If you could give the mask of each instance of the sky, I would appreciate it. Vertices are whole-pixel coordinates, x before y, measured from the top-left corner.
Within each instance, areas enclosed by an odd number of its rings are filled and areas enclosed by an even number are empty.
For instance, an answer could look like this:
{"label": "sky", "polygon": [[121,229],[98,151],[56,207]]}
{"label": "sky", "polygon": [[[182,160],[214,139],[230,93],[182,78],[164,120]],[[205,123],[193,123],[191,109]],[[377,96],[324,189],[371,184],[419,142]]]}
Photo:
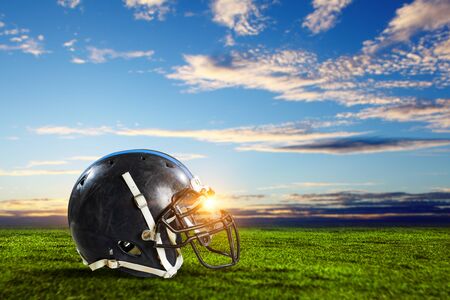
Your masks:
{"label": "sky", "polygon": [[221,206],[232,209],[239,218],[312,218],[368,220],[401,217],[416,218],[422,222],[434,217],[450,220],[450,0],[379,1],[357,0],[306,0],[302,1],[212,0],[197,1],[153,0],[14,0],[2,0],[0,6],[0,226],[14,219],[16,223],[55,217],[65,219],[68,199],[75,180],[93,161],[112,152],[130,149],[154,149],[176,156],[207,184],[215,189]]}

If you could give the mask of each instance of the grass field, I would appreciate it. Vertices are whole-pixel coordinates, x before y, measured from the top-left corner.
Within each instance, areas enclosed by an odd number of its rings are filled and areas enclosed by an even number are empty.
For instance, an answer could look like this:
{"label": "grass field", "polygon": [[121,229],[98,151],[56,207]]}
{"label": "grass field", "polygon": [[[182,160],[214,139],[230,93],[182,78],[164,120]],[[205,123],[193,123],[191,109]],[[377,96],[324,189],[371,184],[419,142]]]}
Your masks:
{"label": "grass field", "polygon": [[0,230],[0,299],[170,299],[194,299],[198,298],[221,299],[314,298],[318,299],[357,298],[395,299],[402,298],[420,299],[429,298],[450,299],[450,228],[426,229],[406,228],[365,229],[361,228],[311,229],[280,228],[276,229],[241,229],[242,253],[240,264],[231,269],[215,271],[206,269],[199,264],[189,248],[184,251],[185,263],[175,278],[167,280],[135,278],[114,270],[91,271],[81,264],[68,231],[64,230],[24,230],[6,229]]}

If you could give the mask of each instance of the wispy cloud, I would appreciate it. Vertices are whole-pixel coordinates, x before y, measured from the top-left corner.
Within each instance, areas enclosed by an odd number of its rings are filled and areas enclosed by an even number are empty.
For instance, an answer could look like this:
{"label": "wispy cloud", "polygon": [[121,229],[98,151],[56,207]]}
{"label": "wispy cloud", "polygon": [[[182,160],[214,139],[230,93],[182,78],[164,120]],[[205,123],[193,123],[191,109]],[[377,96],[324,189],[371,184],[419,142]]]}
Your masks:
{"label": "wispy cloud", "polygon": [[306,16],[302,26],[308,28],[312,33],[316,34],[320,32],[326,31],[335,26],[338,17],[342,10],[351,3],[352,0],[313,0],[312,3],[314,8],[314,12]]}
{"label": "wispy cloud", "polygon": [[168,78],[182,81],[190,87],[189,91],[194,92],[212,90],[230,87],[240,87],[252,89],[263,89],[280,95],[277,98],[288,100],[300,100],[307,101],[322,100],[328,97],[315,91],[305,90],[306,87],[312,87],[326,81],[313,73],[314,67],[317,63],[315,55],[304,51],[282,51],[274,54],[270,54],[250,51],[249,53],[241,53],[233,52],[228,63],[219,59],[203,55],[185,55],[184,58],[187,64],[183,66],[176,67],[174,72],[167,75]]}
{"label": "wispy cloud", "polygon": [[43,126],[45,127],[40,127],[36,129],[30,129],[40,135],[51,135],[70,136],[74,135],[85,136],[96,136],[103,135],[108,133],[112,133],[115,131],[110,127],[106,126],[96,127],[77,127],[55,126]]}
{"label": "wispy cloud", "polygon": [[[373,86],[377,88],[389,89],[398,88],[403,88],[407,89],[416,88],[425,88],[433,86],[433,82],[429,81],[417,80],[419,81],[407,80],[387,80],[385,81],[381,81],[373,82]],[[369,87],[372,82],[368,82]]]}
{"label": "wispy cloud", "polygon": [[16,170],[0,170],[0,177],[21,177],[32,176],[53,175],[69,175],[80,174],[82,170],[49,170],[27,169],[18,169]]}
{"label": "wispy cloud", "polygon": [[[233,51],[222,56],[184,55],[185,64],[173,68],[173,72],[166,75],[168,79],[178,80],[188,87],[187,92],[199,92],[234,87],[264,90],[275,94],[276,99],[291,101],[334,101],[346,106],[357,105],[383,105],[402,104],[415,99],[415,92],[410,96],[405,93],[394,94],[395,89],[419,89],[442,88],[450,85],[450,47],[448,1],[436,0],[427,1],[417,0],[400,9],[384,33],[373,41],[366,42],[360,51],[352,55],[343,55],[322,60],[313,52],[300,49],[295,50],[254,48],[243,52]],[[403,43],[395,47],[389,47],[385,52],[369,51],[370,47],[379,47],[388,41],[409,39],[417,30],[426,32],[410,43]],[[351,1],[316,1],[323,8],[316,11],[331,12],[331,20],[335,20],[336,12]],[[326,21],[330,24],[329,19],[321,18]]]}
{"label": "wispy cloud", "polygon": [[0,216],[5,217],[45,217],[58,215],[59,216],[63,216],[67,215],[67,200],[63,199],[18,199],[6,200],[0,201]]}
{"label": "wispy cloud", "polygon": [[264,199],[268,196],[267,195],[261,194],[232,194],[228,195],[226,194],[224,195],[220,195],[220,198],[223,199],[231,200],[246,201],[251,201]]}
{"label": "wispy cloud", "polygon": [[70,62],[76,64],[82,64],[91,63],[98,64],[105,63],[112,60],[119,59],[129,60],[134,59],[143,58],[147,59],[151,59],[154,54],[154,50],[134,50],[122,51],[107,47],[101,48],[90,45],[91,41],[90,39],[78,39],[74,38],[63,43],[62,45],[70,54],[71,58]]}
{"label": "wispy cloud", "polygon": [[389,23],[386,29],[374,40],[364,42],[364,52],[373,53],[384,47],[395,43],[409,41],[412,36],[417,33],[423,31],[433,31],[450,25],[450,2],[447,0],[416,0],[411,3],[405,5],[397,10],[396,15]]}
{"label": "wispy cloud", "polygon": [[63,7],[73,9],[80,5],[81,1],[82,0],[57,0],[57,4]]}
{"label": "wispy cloud", "polygon": [[441,59],[450,61],[450,36],[446,38],[448,39],[446,40],[444,40],[437,44],[433,50],[434,54]]}
{"label": "wispy cloud", "polygon": [[190,160],[206,158],[206,156],[202,154],[190,153],[175,153],[172,155],[181,161],[190,161]]}
{"label": "wispy cloud", "polygon": [[224,39],[224,42],[225,46],[230,47],[234,46],[236,44],[234,39],[232,35],[231,34],[227,34]]}
{"label": "wispy cloud", "polygon": [[81,161],[92,161],[92,162],[100,158],[99,156],[72,156],[74,157],[69,157],[68,160]]}
{"label": "wispy cloud", "polygon": [[295,183],[282,184],[267,186],[258,188],[258,190],[279,190],[304,188],[313,188],[334,187],[359,187],[364,186],[364,187],[376,185],[378,183],[372,182],[293,182]]}
{"label": "wispy cloud", "polygon": [[131,136],[152,136],[161,137],[190,138],[205,141],[219,143],[243,143],[266,142],[270,143],[279,142],[284,142],[307,141],[335,137],[347,137],[362,134],[358,132],[309,132],[302,128],[297,128],[292,124],[283,124],[281,125],[272,125],[245,127],[241,127],[217,130],[210,130],[176,131],[156,129],[125,129],[117,132],[118,135]]}
{"label": "wispy cloud", "polygon": [[344,113],[339,115],[340,117],[365,119],[376,118],[392,121],[405,122],[421,122],[428,123],[428,127],[434,131],[439,132],[450,132],[450,99],[438,99],[434,101],[416,101],[400,105],[367,108],[357,113]]}
{"label": "wispy cloud", "polygon": [[77,43],[77,39],[72,39],[63,43],[63,47],[67,49],[72,52],[76,51],[75,50],[75,44]]}
{"label": "wispy cloud", "polygon": [[73,57],[70,61],[71,63],[78,64],[85,64],[87,61],[81,58],[77,57]]}
{"label": "wispy cloud", "polygon": [[[73,163],[76,161],[90,161],[92,162],[98,159],[100,157],[92,156],[74,156],[68,158],[64,160],[35,160],[29,161],[25,167],[20,167],[10,171],[0,170],[0,176],[24,176],[47,175],[57,175],[76,174],[79,170],[38,170],[33,168],[38,167],[48,167],[66,165]],[[201,157],[195,157],[195,155],[191,153],[192,157],[191,159],[199,158]],[[188,155],[187,158],[191,158]]]}
{"label": "wispy cloud", "polygon": [[27,168],[32,168],[38,166],[48,166],[63,165],[67,164],[67,161],[61,160],[52,160],[50,161],[30,161],[26,167]]}
{"label": "wispy cloud", "polygon": [[[8,51],[6,52],[20,51],[20,52],[33,55],[37,57],[50,51],[45,50],[44,44],[45,36],[40,34],[34,37],[30,37],[30,30],[26,28],[20,28],[16,27],[14,28],[6,28],[2,31],[0,31],[0,51]],[[1,28],[7,27],[3,22]]]}
{"label": "wispy cloud", "polygon": [[[185,65],[175,67],[173,72],[166,76],[170,79],[181,81],[188,87],[188,92],[199,92],[234,87],[265,90],[276,94],[277,99],[292,101],[334,101],[347,106],[360,104],[383,105],[408,101],[413,97],[389,95],[385,89],[402,88],[429,88],[433,86],[446,86],[450,84],[449,62],[445,60],[445,55],[437,54],[432,50],[448,39],[446,32],[422,39],[407,50],[396,49],[380,58],[364,54],[359,54],[352,56],[343,56],[319,62],[317,55],[308,51],[296,50],[277,50],[272,52],[259,49],[255,49],[242,53],[234,51],[227,57],[213,57],[202,55],[184,55]],[[392,75],[409,76],[409,80],[386,81],[382,75]],[[435,77],[433,81],[412,80],[415,76],[430,75]]]}
{"label": "wispy cloud", "polygon": [[[140,136],[174,138],[186,138],[215,143],[231,143],[238,144],[236,150],[243,151],[276,152],[310,153],[343,154],[371,153],[397,151],[406,151],[450,145],[450,139],[418,139],[396,138],[377,138],[365,136],[367,132],[338,131],[334,132],[316,132],[309,127],[305,128],[303,124],[285,123],[286,124],[253,126],[211,130],[171,130],[151,128],[139,128],[135,129],[119,128],[115,129],[107,126],[86,128],[58,126],[46,126],[30,130],[41,135],[76,136],[98,136],[108,134],[123,136]],[[354,136],[363,136],[358,138]]]}
{"label": "wispy cloud", "polygon": [[170,1],[164,0],[125,0],[125,6],[134,10],[134,15],[135,19],[140,20],[150,21],[156,18],[160,20],[163,20],[165,16],[170,10],[168,3]]}
{"label": "wispy cloud", "polygon": [[[95,63],[104,63],[110,60],[119,58],[123,59],[146,58],[151,58],[155,52],[151,50],[143,51],[122,51],[124,52],[113,50],[115,49],[105,48],[87,47],[88,55],[87,59],[82,61],[85,61]],[[78,62],[72,61],[76,64]]]}
{"label": "wispy cloud", "polygon": [[416,194],[399,192],[391,193],[368,193],[340,192],[338,193],[316,194],[290,194],[285,196],[283,203],[258,205],[249,205],[237,208],[233,210],[234,214],[239,218],[323,218],[346,219],[359,219],[363,220],[402,217],[446,217],[450,216],[450,193],[446,192],[435,192]]}
{"label": "wispy cloud", "polygon": [[[252,51],[248,53],[243,53],[233,52],[230,57],[230,63],[204,55],[184,55],[187,65],[174,68],[175,72],[167,76],[167,78],[181,80],[192,87],[191,91],[211,90],[216,89],[234,86],[249,88],[256,88],[263,89],[278,93],[300,90],[302,87],[317,84],[323,82],[323,80],[314,78],[307,67],[315,65],[317,59],[315,55],[304,51],[282,51],[274,54],[255,52]],[[298,76],[289,76],[294,74]]]}
{"label": "wispy cloud", "polygon": [[432,189],[438,192],[441,192],[450,193],[450,187],[435,187],[437,188]]}
{"label": "wispy cloud", "polygon": [[257,35],[264,29],[265,25],[264,23],[265,19],[261,14],[260,10],[253,0],[213,0],[211,7],[212,9],[214,23],[215,22],[231,29],[238,35]]}
{"label": "wispy cloud", "polygon": [[97,136],[107,134],[111,134],[125,136],[143,136],[156,137],[179,138],[187,138],[217,143],[254,143],[258,142],[277,143],[281,142],[286,143],[315,140],[320,139],[343,137],[349,137],[362,134],[362,132],[349,132],[345,131],[333,132],[319,132],[313,131],[310,127],[306,127],[302,124],[292,123],[283,123],[285,124],[241,127],[211,130],[171,130],[151,128],[143,128],[131,129],[121,128],[115,129],[106,126],[89,128],[70,127],[60,126],[45,126],[31,130],[39,135],[49,135],[70,136],[74,135],[85,136]]}
{"label": "wispy cloud", "polygon": [[443,146],[450,145],[450,140],[446,139],[408,139],[400,138],[396,139],[390,138],[357,138],[335,139],[320,141],[315,141],[311,143],[301,143],[297,145],[277,146],[262,144],[257,144],[245,146],[241,146],[236,149],[246,151],[274,152],[307,153],[338,154],[348,154],[371,153],[401,151],[410,151],[419,149]]}

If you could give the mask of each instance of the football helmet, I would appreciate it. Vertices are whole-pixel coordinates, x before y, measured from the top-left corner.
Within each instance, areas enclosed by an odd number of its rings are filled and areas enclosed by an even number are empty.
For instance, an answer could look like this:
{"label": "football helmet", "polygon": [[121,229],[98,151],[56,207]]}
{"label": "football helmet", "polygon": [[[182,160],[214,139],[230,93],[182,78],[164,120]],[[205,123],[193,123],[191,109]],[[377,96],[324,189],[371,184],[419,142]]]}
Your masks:
{"label": "football helmet", "polygon": [[105,267],[116,269],[141,277],[158,277],[171,278],[183,264],[181,248],[187,245],[191,245],[200,263],[206,267],[215,269],[234,265],[239,261],[240,251],[240,241],[235,221],[230,214],[211,205],[214,192],[207,186],[202,185],[180,161],[164,153],[150,150],[130,150],[110,154],[96,161],[83,172],[73,187],[68,206],[68,220],[71,234],[83,262],[93,270]]}

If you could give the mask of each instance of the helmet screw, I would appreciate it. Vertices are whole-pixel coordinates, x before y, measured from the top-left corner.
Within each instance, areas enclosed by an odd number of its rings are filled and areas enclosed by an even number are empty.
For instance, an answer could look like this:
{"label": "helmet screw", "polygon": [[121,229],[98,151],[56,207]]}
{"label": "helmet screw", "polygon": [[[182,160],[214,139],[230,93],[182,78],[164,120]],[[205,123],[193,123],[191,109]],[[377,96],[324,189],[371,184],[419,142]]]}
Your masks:
{"label": "helmet screw", "polygon": [[142,240],[146,241],[153,240],[153,232],[150,230],[143,230],[141,236]]}

